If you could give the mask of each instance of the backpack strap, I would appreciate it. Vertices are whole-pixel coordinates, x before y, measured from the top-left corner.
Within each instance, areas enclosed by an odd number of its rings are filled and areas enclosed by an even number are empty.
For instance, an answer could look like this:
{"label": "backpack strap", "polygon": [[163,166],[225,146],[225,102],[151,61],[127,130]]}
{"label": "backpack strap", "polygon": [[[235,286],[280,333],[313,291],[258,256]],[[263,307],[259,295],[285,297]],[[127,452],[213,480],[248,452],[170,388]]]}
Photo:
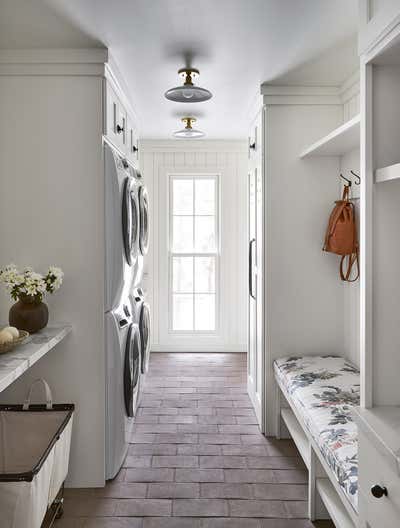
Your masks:
{"label": "backpack strap", "polygon": [[[340,261],[340,277],[342,281],[349,282],[354,282],[358,280],[360,271],[359,267],[359,263],[358,248],[357,248],[356,252],[349,255],[343,255]],[[351,274],[352,270],[354,264],[356,264],[357,274],[353,279],[350,279]],[[344,264],[347,257],[347,268],[344,272]]]}

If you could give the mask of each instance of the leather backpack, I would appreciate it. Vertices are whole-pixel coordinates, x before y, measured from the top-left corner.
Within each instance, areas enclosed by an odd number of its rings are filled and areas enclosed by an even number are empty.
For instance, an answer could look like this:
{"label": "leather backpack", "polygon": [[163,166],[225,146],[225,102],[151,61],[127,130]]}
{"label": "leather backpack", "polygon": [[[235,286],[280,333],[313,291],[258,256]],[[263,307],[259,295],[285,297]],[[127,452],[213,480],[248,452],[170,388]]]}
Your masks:
{"label": "leather backpack", "polygon": [[[356,218],[354,205],[349,199],[349,186],[344,185],[342,199],[335,202],[335,206],[330,215],[325,237],[324,250],[341,256],[340,265],[340,277],[342,281],[353,282],[357,280],[359,276],[358,244]],[[353,265],[356,265],[356,276],[351,278]]]}

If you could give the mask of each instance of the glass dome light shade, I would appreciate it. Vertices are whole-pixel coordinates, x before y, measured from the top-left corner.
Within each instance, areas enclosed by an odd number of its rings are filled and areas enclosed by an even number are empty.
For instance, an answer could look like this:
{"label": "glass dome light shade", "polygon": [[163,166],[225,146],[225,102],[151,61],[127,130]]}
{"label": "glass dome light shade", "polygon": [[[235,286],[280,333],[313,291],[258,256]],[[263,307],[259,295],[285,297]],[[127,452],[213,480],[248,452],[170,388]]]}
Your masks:
{"label": "glass dome light shade", "polygon": [[181,86],[178,86],[170,89],[165,92],[165,97],[169,100],[176,102],[186,103],[189,102],[202,102],[211,99],[212,95],[210,91],[204,88],[199,87],[195,85],[185,85]]}
{"label": "glass dome light shade", "polygon": [[174,137],[190,139],[203,137],[205,135],[202,131],[195,129],[192,128],[192,123],[196,122],[196,118],[192,117],[184,117],[180,120],[186,125],[184,129],[179,130],[173,133]]}
{"label": "glass dome light shade", "polygon": [[202,131],[195,129],[189,128],[191,129],[185,128],[180,130],[173,133],[174,137],[181,138],[199,138],[204,136],[205,135]]}

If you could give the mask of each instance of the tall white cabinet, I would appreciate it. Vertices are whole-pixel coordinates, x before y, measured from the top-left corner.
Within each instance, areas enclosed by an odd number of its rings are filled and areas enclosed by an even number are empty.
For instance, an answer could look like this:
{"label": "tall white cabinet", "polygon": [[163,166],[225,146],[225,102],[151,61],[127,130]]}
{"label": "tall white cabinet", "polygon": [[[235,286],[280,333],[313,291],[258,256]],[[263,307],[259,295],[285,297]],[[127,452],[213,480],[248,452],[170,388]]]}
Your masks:
{"label": "tall white cabinet", "polygon": [[[334,131],[344,126],[349,142],[349,151],[358,148],[359,129],[358,108],[358,77],[339,87],[315,87],[262,85],[258,116],[251,125],[249,136],[251,147],[256,137],[256,149],[249,148],[249,244],[255,237],[256,241],[249,250],[249,273],[249,342],[248,390],[263,430],[268,435],[276,434],[275,411],[277,396],[272,367],[273,360],[277,357],[330,354],[343,355],[346,341],[344,310],[347,302],[347,293],[338,276],[338,261],[336,257],[323,252],[322,248],[328,216],[339,193],[343,150],[342,141]],[[347,344],[358,359],[357,338]],[[355,171],[359,168],[353,165],[351,157],[345,159]],[[324,141],[332,133],[333,143]],[[353,157],[358,161],[358,155],[353,153]]]}
{"label": "tall white cabinet", "polygon": [[[88,50],[3,50],[0,54],[0,216],[1,265],[12,261],[21,266],[30,265],[40,271],[51,265],[59,265],[65,271],[65,280],[59,292],[47,298],[51,321],[70,321],[74,330],[52,353],[45,356],[1,395],[2,402],[22,401],[27,386],[37,377],[44,377],[51,385],[56,401],[76,403],[68,485],[77,487],[103,486],[105,477],[105,376],[104,331],[104,261],[105,249],[103,140],[111,141],[125,157],[137,164],[136,128],[129,102],[111,68],[107,49]],[[7,321],[10,302],[2,291],[0,301],[0,321]]]}
{"label": "tall white cabinet", "polygon": [[361,238],[362,243],[361,264],[361,340],[362,398],[361,407],[355,413],[359,435],[359,483],[360,497],[359,504],[360,528],[387,528],[398,525],[400,510],[400,462],[398,454],[400,450],[400,395],[398,374],[400,370],[400,281],[399,277],[400,259],[399,229],[400,223],[400,51],[400,2],[385,0],[378,0],[372,3],[362,0],[360,4],[361,127]]}
{"label": "tall white cabinet", "polygon": [[263,373],[265,368],[264,343],[264,236],[264,194],[263,190],[264,180],[263,164],[264,160],[263,152],[264,130],[264,109],[259,107],[256,111],[256,115],[251,125],[248,140],[248,354],[247,358],[248,366],[248,393],[251,399],[261,431],[265,432],[265,421],[264,402],[265,380]]}

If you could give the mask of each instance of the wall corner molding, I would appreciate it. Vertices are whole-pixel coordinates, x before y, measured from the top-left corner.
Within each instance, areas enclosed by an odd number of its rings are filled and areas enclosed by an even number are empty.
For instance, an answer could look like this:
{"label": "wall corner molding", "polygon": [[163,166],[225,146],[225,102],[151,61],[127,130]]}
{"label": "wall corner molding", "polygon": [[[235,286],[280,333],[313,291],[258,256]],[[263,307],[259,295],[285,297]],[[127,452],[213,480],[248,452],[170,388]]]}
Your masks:
{"label": "wall corner molding", "polygon": [[269,105],[342,105],[339,86],[331,86],[277,85],[267,83],[263,83],[260,89],[264,100],[264,104]]}
{"label": "wall corner molding", "polygon": [[247,152],[247,143],[246,139],[223,139],[191,140],[147,139],[139,140],[141,152]]}

